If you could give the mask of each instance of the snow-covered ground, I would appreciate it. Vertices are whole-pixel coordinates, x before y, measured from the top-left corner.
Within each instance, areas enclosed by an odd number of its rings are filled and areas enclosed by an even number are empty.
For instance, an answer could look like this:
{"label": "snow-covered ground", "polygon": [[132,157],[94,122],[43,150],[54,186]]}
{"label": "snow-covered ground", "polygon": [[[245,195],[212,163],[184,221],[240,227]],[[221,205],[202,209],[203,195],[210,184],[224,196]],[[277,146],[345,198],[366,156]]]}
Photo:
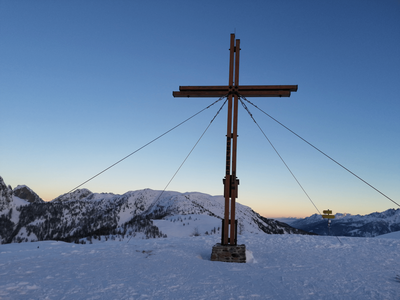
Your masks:
{"label": "snow-covered ground", "polygon": [[166,217],[161,220],[153,220],[153,224],[159,228],[163,234],[167,234],[168,237],[178,237],[214,234],[218,234],[220,237],[220,230],[222,226],[222,223],[220,219],[206,215],[188,214],[190,215],[178,215],[170,216]]}
{"label": "snow-covered ground", "polygon": [[395,231],[397,232],[393,232],[386,234],[375,237],[377,238],[383,238],[398,239],[400,240],[400,231]]}
{"label": "snow-covered ground", "polygon": [[380,238],[360,238],[340,237],[342,245],[336,237],[288,235],[247,234],[238,236],[240,242],[247,245],[249,262],[245,264],[214,262],[210,261],[211,247],[220,240],[218,235],[211,235],[171,237],[159,239],[146,239],[132,238],[127,244],[127,239],[121,242],[117,241],[97,242],[84,245],[50,241],[0,245],[0,299],[297,299],[400,299],[400,282],[395,279],[400,273],[400,240]]}

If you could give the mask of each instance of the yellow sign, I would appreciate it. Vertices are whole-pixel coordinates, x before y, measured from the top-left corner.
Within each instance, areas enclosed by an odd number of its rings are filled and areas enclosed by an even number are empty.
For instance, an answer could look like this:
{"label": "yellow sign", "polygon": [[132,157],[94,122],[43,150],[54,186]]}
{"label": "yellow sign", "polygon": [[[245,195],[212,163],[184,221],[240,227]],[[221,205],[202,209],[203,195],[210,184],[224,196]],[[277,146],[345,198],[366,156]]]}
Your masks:
{"label": "yellow sign", "polygon": [[321,216],[325,219],[334,219],[335,217],[335,215],[323,215]]}
{"label": "yellow sign", "polygon": [[330,210],[324,210],[323,213],[326,214],[332,214],[332,211]]}

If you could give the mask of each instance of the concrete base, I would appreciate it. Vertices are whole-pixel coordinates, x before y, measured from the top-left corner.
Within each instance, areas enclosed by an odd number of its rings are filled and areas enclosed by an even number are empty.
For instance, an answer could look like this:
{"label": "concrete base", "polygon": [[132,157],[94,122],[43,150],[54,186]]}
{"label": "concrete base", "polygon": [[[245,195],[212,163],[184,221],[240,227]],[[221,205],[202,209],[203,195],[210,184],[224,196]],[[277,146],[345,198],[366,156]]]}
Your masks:
{"label": "concrete base", "polygon": [[240,245],[222,245],[218,243],[212,247],[211,261],[231,262],[240,263],[246,263],[246,248],[244,244]]}

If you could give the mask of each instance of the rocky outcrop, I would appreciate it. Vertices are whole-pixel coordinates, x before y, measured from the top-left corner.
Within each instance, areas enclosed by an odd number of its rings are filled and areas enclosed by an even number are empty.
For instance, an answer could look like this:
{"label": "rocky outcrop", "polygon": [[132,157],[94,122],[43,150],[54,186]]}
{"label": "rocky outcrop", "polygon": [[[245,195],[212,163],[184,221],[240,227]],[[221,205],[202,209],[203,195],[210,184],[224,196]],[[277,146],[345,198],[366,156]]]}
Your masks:
{"label": "rocky outcrop", "polygon": [[11,186],[7,186],[4,181],[2,177],[0,175],[0,211],[2,211],[10,207],[10,206],[12,202],[12,196],[13,192]]}
{"label": "rocky outcrop", "polygon": [[24,185],[19,185],[13,190],[13,194],[17,197],[21,199],[25,200],[31,203],[44,203],[44,200],[40,198],[37,194],[28,187]]}

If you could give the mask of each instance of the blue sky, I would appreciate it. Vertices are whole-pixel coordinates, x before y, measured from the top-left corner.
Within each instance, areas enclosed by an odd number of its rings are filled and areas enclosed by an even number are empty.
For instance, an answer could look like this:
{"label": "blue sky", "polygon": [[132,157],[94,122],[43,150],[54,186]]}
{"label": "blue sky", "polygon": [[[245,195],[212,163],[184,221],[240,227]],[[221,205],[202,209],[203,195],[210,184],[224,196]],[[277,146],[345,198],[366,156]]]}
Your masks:
{"label": "blue sky", "polygon": [[[297,84],[300,89],[289,98],[250,98],[252,102],[396,201],[400,203],[400,105],[398,93],[400,78],[400,1],[72,1],[8,1],[0,0],[0,128],[1,138],[0,175],[12,187],[25,183],[47,201],[68,191],[215,101],[210,98],[173,98],[171,93],[183,85],[225,85],[228,81],[229,37],[233,32],[241,41],[240,84],[247,85]],[[398,207],[249,105],[256,119],[319,209],[330,209],[335,212],[364,214]],[[304,217],[317,212],[286,169],[257,127],[244,110],[240,110],[238,149],[239,202],[268,217]],[[218,110],[219,103],[85,185],[91,191],[120,193],[146,188],[162,191]],[[168,188],[180,192],[197,191],[215,195],[222,195],[225,157],[226,111],[224,108]]]}

